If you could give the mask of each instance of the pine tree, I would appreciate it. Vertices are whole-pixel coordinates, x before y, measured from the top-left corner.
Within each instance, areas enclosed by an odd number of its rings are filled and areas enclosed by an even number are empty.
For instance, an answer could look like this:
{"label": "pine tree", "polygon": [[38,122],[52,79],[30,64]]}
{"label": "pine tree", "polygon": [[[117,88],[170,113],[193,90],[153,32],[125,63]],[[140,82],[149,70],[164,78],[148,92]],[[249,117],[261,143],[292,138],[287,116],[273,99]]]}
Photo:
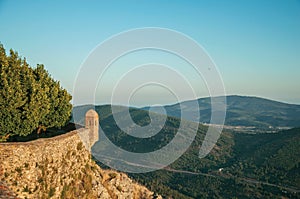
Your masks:
{"label": "pine tree", "polygon": [[65,89],[61,88],[59,82],[55,81],[44,68],[44,65],[38,65],[34,70],[29,66],[25,58],[21,59],[16,52],[10,49],[10,55],[7,57],[4,47],[0,43],[0,127],[0,141],[5,141],[10,136],[16,135],[25,136],[35,131],[39,133],[49,127],[60,127],[64,125],[69,121],[72,107],[70,103],[71,96]]}
{"label": "pine tree", "polygon": [[8,92],[7,77],[7,71],[9,66],[8,61],[5,50],[2,44],[0,44],[0,111],[0,141],[5,140],[8,138],[9,134],[9,129],[11,129],[10,122],[9,124],[10,116],[12,116],[8,114],[6,109],[7,105],[7,99],[6,97]]}
{"label": "pine tree", "polygon": [[48,72],[45,70],[43,65],[37,65],[39,66],[35,69],[35,73],[40,85],[42,85],[44,89],[47,89],[46,94],[49,100],[49,111],[47,115],[41,120],[40,120],[38,132],[47,128],[54,127],[59,127],[63,126],[70,120],[70,116],[72,108],[72,105],[69,103],[71,99],[71,95],[67,93],[68,92],[64,89],[60,87],[60,83],[52,79]]}
{"label": "pine tree", "polygon": [[20,82],[21,72],[21,60],[18,56],[18,54],[11,50],[10,55],[6,58],[8,65],[1,65],[1,83],[2,81],[1,90],[1,129],[1,133],[5,135],[5,138],[8,134],[11,135],[18,134],[22,134],[22,130],[21,126],[22,120],[21,114],[22,110],[21,107],[25,104],[24,99],[26,95],[23,90],[21,80]]}
{"label": "pine tree", "polygon": [[24,62],[23,66],[24,74],[25,80],[24,78],[24,83],[26,83],[27,95],[27,102],[24,107],[23,118],[26,122],[23,122],[23,128],[27,130],[25,131],[30,133],[35,130],[39,127],[39,121],[45,117],[49,112],[49,106],[50,108],[49,100],[47,94],[49,90],[47,85],[41,85],[39,81],[37,81],[36,77],[33,70],[30,68],[26,62]]}

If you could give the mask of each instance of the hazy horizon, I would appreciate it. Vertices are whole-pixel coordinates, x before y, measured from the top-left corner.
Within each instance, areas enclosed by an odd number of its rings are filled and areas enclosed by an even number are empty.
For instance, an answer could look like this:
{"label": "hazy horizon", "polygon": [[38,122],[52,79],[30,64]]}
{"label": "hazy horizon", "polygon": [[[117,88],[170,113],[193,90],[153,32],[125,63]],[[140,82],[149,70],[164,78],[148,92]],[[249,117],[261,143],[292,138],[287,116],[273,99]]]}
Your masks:
{"label": "hazy horizon", "polygon": [[[207,98],[210,98],[210,96],[205,96],[201,97],[192,99],[188,99],[183,101],[180,101],[176,102],[176,101],[163,104],[153,104],[135,105],[129,105],[129,107],[138,108],[142,108],[154,106],[166,106],[173,105],[179,103],[190,101]],[[299,105],[300,107],[300,103],[291,103],[283,101],[275,100],[276,99],[267,98],[259,96],[249,95],[236,95],[232,94],[234,95],[226,95],[226,97],[244,97],[255,98],[259,98],[263,99],[277,102],[286,104],[295,105]],[[73,104],[74,107],[85,106],[90,106],[88,105],[95,106],[113,105],[116,106],[128,106],[125,104],[119,104],[103,103],[89,104],[91,103],[86,103],[84,104]],[[221,96],[217,96],[215,97],[219,97]]]}

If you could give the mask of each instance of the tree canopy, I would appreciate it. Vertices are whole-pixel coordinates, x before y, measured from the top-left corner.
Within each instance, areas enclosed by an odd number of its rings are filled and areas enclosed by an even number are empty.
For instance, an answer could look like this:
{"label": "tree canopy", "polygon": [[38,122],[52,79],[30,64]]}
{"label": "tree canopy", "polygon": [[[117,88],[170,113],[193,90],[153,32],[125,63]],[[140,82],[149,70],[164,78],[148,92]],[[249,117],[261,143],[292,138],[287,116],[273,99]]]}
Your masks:
{"label": "tree canopy", "polygon": [[31,68],[24,58],[20,58],[17,52],[11,50],[8,56],[2,44],[0,44],[0,141],[5,141],[10,136],[16,135],[25,136],[35,131],[39,133],[51,127],[62,127],[69,121],[72,108],[70,101],[72,97],[66,90],[61,87],[60,83],[52,78],[43,65],[38,64],[36,68]]}

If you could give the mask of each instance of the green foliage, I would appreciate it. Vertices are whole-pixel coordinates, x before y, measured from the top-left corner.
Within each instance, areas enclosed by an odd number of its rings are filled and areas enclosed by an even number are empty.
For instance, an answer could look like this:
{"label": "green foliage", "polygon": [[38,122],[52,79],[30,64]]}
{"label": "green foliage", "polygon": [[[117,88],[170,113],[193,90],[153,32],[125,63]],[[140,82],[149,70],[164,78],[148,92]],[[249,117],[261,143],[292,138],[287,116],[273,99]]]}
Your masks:
{"label": "green foliage", "polygon": [[67,185],[65,185],[64,184],[63,189],[61,193],[61,199],[65,199],[68,191],[70,190],[70,187]]}
{"label": "green foliage", "polygon": [[38,183],[40,183],[40,184],[44,182],[44,181],[43,177],[39,177],[38,179]]}
{"label": "green foliage", "polygon": [[71,182],[64,181],[65,177],[62,178],[61,183],[63,186],[62,190],[60,194],[60,198],[62,199],[77,198],[84,193],[84,197],[82,198],[93,198],[93,194],[92,189],[93,191],[93,185],[92,181],[93,177],[93,171],[89,168],[91,168],[91,165],[87,163],[84,168],[83,167],[80,173],[79,171],[76,175],[75,173],[70,176],[72,180],[71,179]]}
{"label": "green foliage", "polygon": [[116,177],[118,175],[115,173],[109,173],[110,178],[112,179]]}
{"label": "green foliage", "polygon": [[118,185],[117,188],[118,191],[122,192],[123,191],[122,186]]}
{"label": "green foliage", "polygon": [[27,185],[23,188],[23,192],[30,192],[30,191]]}
{"label": "green foliage", "polygon": [[0,43],[0,125],[0,141],[4,141],[8,139],[8,137],[16,135],[23,136],[30,134],[36,130],[40,133],[41,131],[51,127],[60,127],[64,125],[69,121],[72,107],[70,103],[71,95],[67,93],[67,91],[60,86],[59,82],[54,80],[45,69],[43,65],[38,65],[34,70],[29,66],[25,58],[20,58],[17,53],[10,49],[10,55],[6,55],[4,47]]}
{"label": "green foliage", "polygon": [[50,189],[48,193],[48,198],[52,198],[50,197],[54,196],[55,192],[55,188],[51,187],[50,188]]}
{"label": "green foliage", "polygon": [[25,163],[24,166],[26,168],[28,168],[29,167],[29,163]]}
{"label": "green foliage", "polygon": [[16,167],[15,170],[20,174],[22,171],[21,167]]}
{"label": "green foliage", "polygon": [[283,186],[300,187],[300,170],[299,166],[300,162],[300,128],[292,129],[271,134],[258,134],[254,135],[236,134],[235,137],[235,144],[234,148],[235,153],[233,162],[239,162],[239,164],[232,164],[228,171],[236,175],[249,177]]}
{"label": "green foliage", "polygon": [[80,142],[76,145],[78,146],[76,147],[78,151],[82,150],[83,148],[83,144],[84,143]]}

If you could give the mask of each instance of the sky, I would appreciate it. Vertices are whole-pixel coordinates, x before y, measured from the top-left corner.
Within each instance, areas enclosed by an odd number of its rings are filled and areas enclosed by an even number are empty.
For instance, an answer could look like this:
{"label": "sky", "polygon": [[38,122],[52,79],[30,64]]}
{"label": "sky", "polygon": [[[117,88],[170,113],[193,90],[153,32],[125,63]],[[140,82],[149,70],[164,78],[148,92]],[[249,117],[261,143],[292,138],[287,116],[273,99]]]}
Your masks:
{"label": "sky", "polygon": [[[169,29],[179,32],[191,38],[203,47],[215,64],[222,78],[227,95],[238,95],[257,96],[290,103],[300,104],[300,94],[299,90],[300,80],[300,0],[249,0],[241,1],[237,0],[219,1],[215,0],[207,1],[169,1],[165,0],[155,1],[134,1],[130,0],[118,1],[30,1],[0,0],[0,41],[7,50],[11,48],[19,52],[21,56],[26,58],[32,67],[41,62],[52,76],[60,82],[62,86],[72,93],[76,84],[76,78],[83,64],[95,48],[112,36],[128,30],[147,27],[157,27]],[[133,52],[126,57],[122,57],[110,66],[113,68],[102,81],[104,85],[98,86],[95,95],[95,104],[110,103],[110,92],[113,88],[112,83],[122,77],[130,67],[152,63],[160,63],[178,71],[189,81],[196,92],[196,97],[205,97],[209,95],[203,79],[194,77],[189,65],[184,60],[165,52],[146,50],[139,52]],[[152,87],[137,88],[133,93],[130,100],[130,104],[140,106],[151,104],[167,104],[176,102],[176,94],[185,95],[186,99],[191,98],[185,91],[183,87],[174,95],[170,89],[152,85]],[[86,93],[81,92],[78,104],[91,103],[88,97],[85,101]],[[170,71],[166,71],[159,74],[176,82],[175,76],[168,75]],[[147,74],[139,73],[139,78],[144,78]],[[90,77],[86,75],[87,82]]]}

